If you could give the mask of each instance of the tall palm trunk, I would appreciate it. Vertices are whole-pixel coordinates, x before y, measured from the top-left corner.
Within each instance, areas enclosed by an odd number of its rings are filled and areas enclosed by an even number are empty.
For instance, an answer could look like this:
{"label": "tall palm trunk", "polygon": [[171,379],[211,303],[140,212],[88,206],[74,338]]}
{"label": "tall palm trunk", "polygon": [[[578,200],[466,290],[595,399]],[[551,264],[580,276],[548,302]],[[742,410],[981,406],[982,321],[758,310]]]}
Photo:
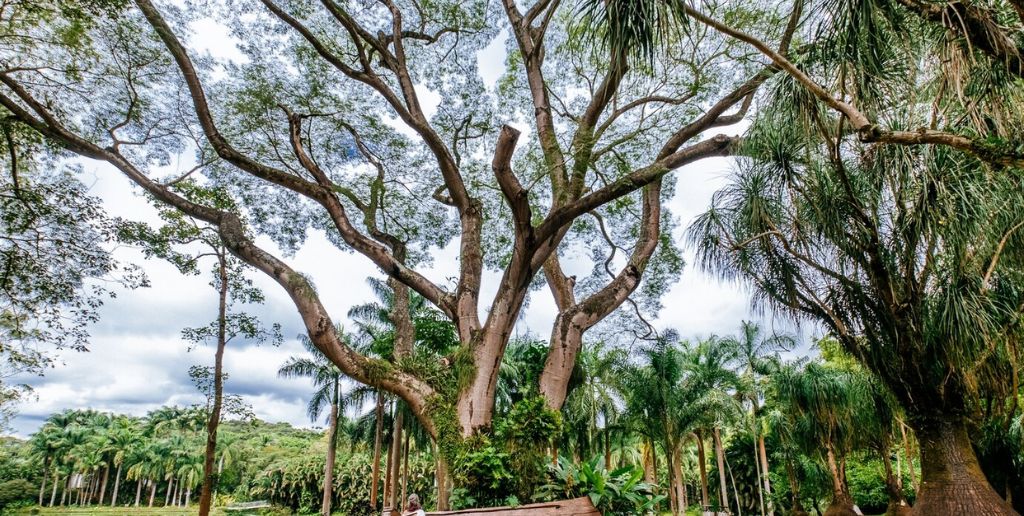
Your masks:
{"label": "tall palm trunk", "polygon": [[387,454],[387,473],[384,477],[384,508],[398,509],[394,506],[397,498],[393,488],[398,484],[397,479],[398,473],[395,471],[398,460],[401,456],[401,444],[400,437],[395,436],[401,428],[397,424],[399,415],[397,403],[395,403],[393,420],[395,423],[391,431],[391,443],[388,447]]}
{"label": "tall palm trunk", "polygon": [[143,481],[141,477],[137,481],[137,486],[134,504],[134,507],[139,507],[140,503]]}
{"label": "tall palm trunk", "polygon": [[380,474],[380,465],[383,429],[383,393],[378,390],[375,412],[376,423],[371,484],[370,497],[371,510],[375,512],[378,507],[378,497]]}
{"label": "tall palm trunk", "polygon": [[[763,488],[761,463],[758,448],[758,441],[756,437],[752,442],[753,446],[753,454],[756,477],[756,489],[758,497],[760,512],[761,516],[765,516],[765,502]],[[756,418],[753,430],[755,436],[758,434],[756,426]]]}
{"label": "tall palm trunk", "polygon": [[151,488],[149,499],[148,507],[153,507],[156,493],[157,485],[156,481],[151,479],[149,481],[151,485],[150,490]]}
{"label": "tall palm trunk", "polygon": [[227,341],[227,303],[229,284],[226,258],[219,249],[217,255],[218,259],[219,295],[217,329],[217,346],[215,354],[214,387],[214,396],[207,427],[207,435],[203,471],[203,479],[199,505],[199,516],[209,516],[212,504],[212,496],[214,488],[214,467],[217,439],[217,433],[221,415],[223,392],[223,357]]}
{"label": "tall palm trunk", "polygon": [[49,506],[52,507],[54,506],[56,499],[56,494],[58,489],[59,483],[59,473],[55,466],[54,470],[52,490],[49,502]]}
{"label": "tall palm trunk", "polygon": [[679,514],[685,514],[687,510],[688,506],[686,495],[686,489],[682,474],[681,461],[681,446],[678,445],[673,448],[673,454],[672,469],[674,478],[673,489],[676,494],[677,505]]}
{"label": "tall palm trunk", "polygon": [[707,470],[706,466],[707,460],[706,458],[705,443],[702,432],[698,430],[695,434],[697,438],[697,447],[702,499],[701,498],[702,507],[702,511],[707,509],[710,504]]}
{"label": "tall palm trunk", "polygon": [[339,378],[334,379],[331,408],[328,432],[328,447],[325,466],[321,515],[325,516],[330,516],[333,491],[333,476],[337,443],[338,420],[339,406]]}
{"label": "tall palm trunk", "polygon": [[719,429],[717,426],[713,428],[713,440],[719,476],[720,498],[720,505],[724,510],[728,510],[729,505],[724,458],[724,450],[722,446],[721,438]]}
{"label": "tall palm trunk", "polygon": [[612,470],[611,459],[610,432],[606,426],[604,433],[604,466],[606,470],[610,471]]}
{"label": "tall palm trunk", "polygon": [[120,484],[121,475],[123,463],[118,465],[115,476],[115,481],[111,495],[111,507],[116,507]]}
{"label": "tall palm trunk", "polygon": [[39,492],[38,497],[38,504],[40,507],[43,506],[46,484],[48,476],[46,473],[46,471],[49,461],[49,457],[45,457],[43,463],[43,473]]}
{"label": "tall palm trunk", "polygon": [[105,465],[102,483],[99,489],[99,497],[98,504],[103,505],[105,497],[106,490],[108,482],[109,472],[109,465]]}
{"label": "tall palm trunk", "polygon": [[677,483],[676,472],[672,450],[674,449],[670,439],[667,434],[664,444],[665,449],[667,472],[667,483],[669,498],[669,509],[672,514],[680,514],[679,500],[676,488]]}
{"label": "tall palm trunk", "polygon": [[764,487],[764,494],[766,501],[768,516],[774,516],[774,509],[771,494],[771,488],[769,472],[770,470],[767,457],[764,434],[758,436],[758,443],[761,467],[762,469],[762,479]]}
{"label": "tall palm trunk", "polygon": [[167,490],[165,495],[165,499],[164,506],[169,506],[174,485],[174,479],[172,475],[168,481],[168,485]]}
{"label": "tall palm trunk", "polygon": [[65,482],[65,486],[62,492],[60,506],[64,506],[67,500],[68,496],[68,492],[72,486],[71,481],[73,477],[73,474],[69,474]]}
{"label": "tall palm trunk", "polygon": [[409,431],[406,431],[403,455],[402,477],[401,488],[401,495],[400,502],[404,505],[407,498],[407,491],[409,476],[409,462],[410,440],[411,435]]}

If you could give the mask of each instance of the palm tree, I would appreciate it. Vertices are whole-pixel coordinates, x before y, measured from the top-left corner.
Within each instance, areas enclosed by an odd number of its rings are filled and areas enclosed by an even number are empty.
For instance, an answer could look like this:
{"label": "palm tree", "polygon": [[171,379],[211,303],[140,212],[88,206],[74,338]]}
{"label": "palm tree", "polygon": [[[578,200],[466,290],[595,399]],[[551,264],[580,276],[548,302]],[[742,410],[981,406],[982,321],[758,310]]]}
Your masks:
{"label": "palm tree", "polygon": [[[565,435],[575,443],[578,457],[585,459],[591,456],[597,446],[603,445],[605,460],[605,467],[611,470],[611,432],[621,413],[620,405],[623,400],[619,373],[626,360],[625,351],[618,349],[609,349],[603,341],[598,341],[582,349],[577,358],[568,387],[566,399],[562,409],[564,427],[568,429]],[[546,353],[546,347],[541,347],[541,361]]]}
{"label": "palm tree", "polygon": [[764,432],[760,421],[761,401],[763,397],[763,384],[768,376],[778,365],[780,359],[779,352],[792,350],[796,343],[792,335],[780,334],[764,335],[759,325],[753,322],[743,321],[738,336],[726,338],[723,343],[734,348],[740,370],[740,379],[744,387],[744,394],[751,404],[751,417],[753,434],[755,438],[754,464],[760,482],[757,487],[762,515],[766,512],[765,502],[767,505],[767,514],[774,515],[771,499],[771,490]]}
{"label": "palm tree", "polygon": [[[339,368],[319,350],[307,336],[303,335],[298,338],[310,357],[291,357],[278,371],[279,376],[285,378],[311,378],[316,389],[308,404],[307,412],[313,422],[319,419],[325,408],[329,407],[328,426],[328,449],[324,475],[323,496],[321,514],[329,516],[333,494],[333,475],[337,443],[338,423],[342,397],[341,386],[342,373]],[[336,330],[340,338],[347,339],[340,325]]]}
{"label": "palm tree", "polygon": [[853,501],[846,479],[846,459],[850,452],[867,441],[873,429],[877,429],[878,409],[874,404],[877,400],[869,378],[865,374],[824,364],[812,362],[803,366],[789,365],[780,369],[772,378],[779,405],[790,417],[793,436],[808,456],[816,456],[825,462],[832,480],[832,498],[826,514],[840,516],[854,515]]}
{"label": "palm tree", "polygon": [[116,507],[118,498],[123,467],[126,459],[132,456],[141,443],[141,434],[134,421],[123,417],[114,420],[114,428],[110,437],[112,449],[114,453],[112,461],[116,469],[115,479],[111,499],[111,507]]}
{"label": "palm tree", "polygon": [[[717,336],[712,336],[701,341],[687,354],[685,367],[696,392],[701,393],[701,400],[699,416],[703,419],[699,425],[702,431],[697,433],[699,447],[703,447],[703,430],[710,427],[719,477],[719,501],[722,508],[728,511],[729,499],[726,478],[725,457],[720,430],[726,423],[738,418],[740,410],[738,404],[733,396],[741,386],[740,378],[733,368],[737,359],[737,350]],[[707,482],[706,475],[702,473],[704,486]]]}

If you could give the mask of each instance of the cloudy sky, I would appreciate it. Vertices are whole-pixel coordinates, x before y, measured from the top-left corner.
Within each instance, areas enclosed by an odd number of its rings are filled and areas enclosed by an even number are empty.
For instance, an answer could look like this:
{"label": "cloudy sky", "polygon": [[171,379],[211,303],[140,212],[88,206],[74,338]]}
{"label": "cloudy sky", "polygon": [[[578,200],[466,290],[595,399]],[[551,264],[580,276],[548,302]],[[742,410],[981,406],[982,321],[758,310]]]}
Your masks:
{"label": "cloudy sky", "polygon": [[[207,276],[182,276],[171,265],[155,260],[145,261],[137,250],[120,247],[113,252],[120,261],[142,265],[151,281],[149,288],[120,292],[102,308],[102,320],[92,327],[89,352],[61,352],[57,365],[41,377],[17,378],[33,387],[36,398],[20,407],[20,415],[13,421],[14,433],[23,437],[33,432],[49,414],[69,408],[86,408],[138,415],[163,405],[198,403],[201,398],[188,379],[190,365],[213,365],[213,347],[203,345],[191,351],[179,335],[183,327],[204,325],[216,317],[216,296]],[[267,323],[281,323],[286,340],[278,347],[232,341],[225,355],[226,391],[244,396],[259,417],[269,421],[286,421],[299,426],[312,426],[305,414],[305,404],[312,389],[309,381],[277,379],[276,371],[288,357],[303,352],[295,338],[302,330],[300,318],[282,289],[263,275],[250,274],[267,296],[266,304],[251,309]],[[750,313],[747,297],[739,285],[721,283],[693,267],[692,253],[687,252],[687,266],[663,302],[665,307],[656,320],[658,328],[673,328],[686,338],[734,332],[742,319],[760,320],[767,329],[789,329],[789,323]],[[314,235],[289,262],[295,269],[312,276],[325,305],[340,319],[350,307],[373,299],[364,278],[381,274],[366,258],[337,250],[321,235]],[[680,169],[670,177],[680,182],[669,208],[681,220],[680,233],[708,204],[711,194],[722,185],[732,163],[726,158],[714,158]],[[93,162],[82,162],[93,194],[103,199],[110,215],[155,222],[155,211],[113,168]],[[534,294],[516,331],[548,335],[555,310],[547,289]],[[224,30],[212,21],[203,21],[196,29],[191,47],[229,60],[238,56]],[[481,74],[492,85],[504,68],[505,34],[480,54]],[[440,251],[426,276],[436,281],[457,275],[456,255],[451,248]],[[493,294],[498,278],[494,272],[485,278],[483,300]],[[271,242],[260,242],[273,250]],[[805,336],[814,330],[803,328]]]}

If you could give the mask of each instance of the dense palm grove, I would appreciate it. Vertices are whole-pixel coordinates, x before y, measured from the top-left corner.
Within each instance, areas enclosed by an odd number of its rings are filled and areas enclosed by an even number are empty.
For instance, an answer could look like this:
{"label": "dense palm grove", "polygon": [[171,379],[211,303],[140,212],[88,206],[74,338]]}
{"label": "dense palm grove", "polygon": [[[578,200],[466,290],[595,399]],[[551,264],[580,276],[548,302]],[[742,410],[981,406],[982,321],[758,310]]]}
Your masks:
{"label": "dense palm grove", "polygon": [[[564,409],[552,415],[535,393],[545,343],[527,339],[514,340],[502,366],[496,434],[509,445],[468,454],[454,468],[453,506],[505,505],[587,495],[605,512],[617,514],[704,507],[748,514],[830,512],[854,502],[866,513],[906,514],[919,486],[918,444],[890,395],[830,338],[814,343],[815,359],[786,360],[800,344],[788,335],[769,334],[753,323],[743,323],[736,335],[687,341],[670,334],[628,352],[596,342],[579,355]],[[215,500],[220,505],[259,499],[305,513],[321,510],[327,450],[332,442],[336,450],[331,493],[333,510],[345,515],[378,513],[393,487],[401,497],[416,492],[429,508],[436,498],[436,459],[429,436],[413,425],[395,448],[390,435],[396,413],[409,410],[401,402],[342,380],[336,369],[309,347],[309,355],[291,358],[280,370],[284,376],[313,376],[317,387],[308,407],[313,422],[329,421],[327,430],[308,430],[246,418],[227,421],[219,430]],[[28,441],[5,440],[3,480],[29,479],[33,502],[43,506],[193,506],[201,483],[206,408],[187,408],[162,407],[141,418],[76,409],[53,415]],[[989,480],[1011,500],[1024,500],[1024,451],[1020,421],[993,415],[979,423],[973,438]],[[371,332],[369,322],[363,325],[364,337],[387,341],[387,331]],[[372,317],[375,305],[367,305],[355,311]],[[396,452],[398,469],[387,467]]]}

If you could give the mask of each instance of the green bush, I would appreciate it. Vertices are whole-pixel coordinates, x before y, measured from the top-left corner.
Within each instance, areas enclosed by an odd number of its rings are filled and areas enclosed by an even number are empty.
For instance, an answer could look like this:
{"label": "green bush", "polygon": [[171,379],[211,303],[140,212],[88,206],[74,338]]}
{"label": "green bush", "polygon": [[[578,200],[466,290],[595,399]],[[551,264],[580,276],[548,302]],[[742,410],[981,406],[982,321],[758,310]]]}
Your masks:
{"label": "green bush", "polygon": [[36,487],[26,480],[22,479],[16,479],[0,483],[0,509],[25,502],[31,503],[33,498],[36,493]]}
{"label": "green bush", "polygon": [[542,500],[569,499],[587,495],[594,505],[605,515],[634,514],[645,514],[652,513],[654,508],[665,496],[653,496],[653,486],[640,481],[643,475],[643,469],[635,466],[626,466],[609,472],[604,466],[602,457],[598,456],[581,464],[576,464],[563,457],[549,469],[549,481],[537,491],[536,498]]}

